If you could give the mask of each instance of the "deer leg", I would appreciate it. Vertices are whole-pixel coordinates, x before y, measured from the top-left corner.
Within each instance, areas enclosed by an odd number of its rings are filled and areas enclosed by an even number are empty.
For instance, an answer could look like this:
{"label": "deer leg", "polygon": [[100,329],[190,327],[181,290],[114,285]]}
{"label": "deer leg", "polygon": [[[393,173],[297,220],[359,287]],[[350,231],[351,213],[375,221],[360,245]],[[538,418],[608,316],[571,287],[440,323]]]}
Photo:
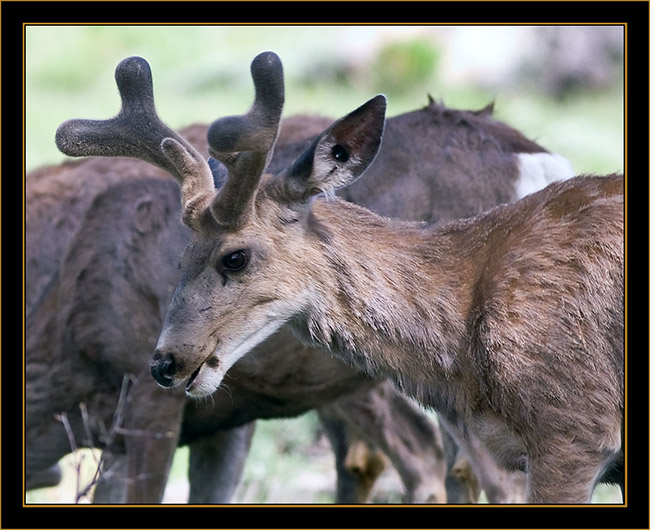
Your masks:
{"label": "deer leg", "polygon": [[441,433],[437,425],[432,421],[417,407],[396,391],[390,383],[386,382],[371,391],[363,399],[357,399],[348,408],[348,414],[355,413],[355,424],[359,424],[363,435],[374,441],[387,456],[397,471],[405,487],[405,503],[446,503],[447,499],[445,484],[446,467]]}
{"label": "deer leg", "polygon": [[390,383],[386,382],[365,394],[353,396],[340,401],[336,404],[363,438],[372,446],[376,446],[386,454],[398,473],[405,487],[405,503],[435,502],[440,503],[446,502],[445,478],[446,468],[442,445],[442,438],[438,427],[418,408],[407,400],[394,389]]}
{"label": "deer leg", "polygon": [[189,504],[219,504],[231,502],[232,495],[240,480],[255,429],[255,423],[252,422],[233,429],[219,431],[209,436],[204,436],[190,443],[189,474],[190,489]]}
{"label": "deer leg", "polygon": [[466,495],[466,502],[470,504],[478,503],[481,487],[477,477],[474,472],[467,456],[464,451],[460,450],[456,453],[456,457],[449,471],[449,476],[453,477],[457,482],[461,484]]}
{"label": "deer leg", "polygon": [[447,427],[446,422],[439,418],[447,468],[447,473],[445,481],[445,486],[447,494],[447,502],[451,504],[471,504],[477,502],[481,489],[478,483],[478,479],[471,468],[463,473],[459,473],[459,468],[456,463],[463,461],[467,462],[468,460],[464,452],[459,446]]}
{"label": "deer leg", "polygon": [[619,486],[621,493],[621,498],[625,500],[625,455],[622,449],[616,456],[600,478],[599,483],[616,484]]}
{"label": "deer leg", "polygon": [[53,464],[55,465],[26,477],[26,490],[51,487],[58,485],[61,482],[62,474],[59,464]]}
{"label": "deer leg", "polygon": [[526,474],[521,471],[510,471],[499,465],[486,449],[474,436],[470,434],[467,446],[468,456],[479,482],[479,490],[484,489],[488,502],[495,504],[513,504],[526,502]]}
{"label": "deer leg", "polygon": [[162,499],[174,453],[177,447],[185,401],[185,397],[182,388],[171,390],[158,387],[153,381],[148,373],[142,373],[129,392],[124,413],[123,432],[127,458],[127,489],[126,502],[130,504],[143,503],[160,503]]}
{"label": "deer leg", "polygon": [[321,423],[334,451],[337,477],[335,500],[336,504],[358,504],[367,502],[373,483],[363,479],[349,464],[348,458],[353,436],[348,425],[348,421],[335,405],[327,405],[317,410]]}
{"label": "deer leg", "polygon": [[123,504],[127,502],[127,469],[128,463],[126,455],[113,452],[106,448],[102,454],[103,463],[101,472],[93,494],[93,504]]}
{"label": "deer leg", "polygon": [[537,504],[581,504],[590,502],[594,488],[603,469],[605,469],[612,455],[609,451],[602,451],[590,450],[576,443],[567,442],[563,444],[547,444],[555,450],[538,455],[529,455],[528,467],[527,502]]}
{"label": "deer leg", "polygon": [[[441,417],[440,422],[444,429],[459,447],[459,451],[467,457],[479,485],[478,492],[470,494],[470,502],[476,502],[481,489],[485,492],[488,502],[495,504],[503,504],[524,503],[526,496],[526,477],[523,471],[510,471],[499,465],[481,441],[471,431],[467,432],[462,428],[449,422]],[[469,483],[465,486],[471,489],[471,478]],[[455,471],[463,473],[460,468]]]}
{"label": "deer leg", "polygon": [[[27,490],[57,485],[54,481],[57,477],[58,461],[73,449],[62,423],[54,418],[48,420],[41,415],[36,415],[40,421],[40,425],[34,426],[35,422],[34,418],[29,419],[30,423],[26,430],[25,455],[25,478]],[[75,434],[82,433],[83,429],[78,429]],[[61,472],[59,468],[58,475],[60,481]]]}
{"label": "deer leg", "polygon": [[369,498],[371,490],[378,478],[385,469],[388,463],[387,457],[380,451],[373,449],[362,439],[353,437],[352,441],[349,446],[348,452],[345,459],[345,468],[359,480],[360,498],[363,502],[367,502]]}

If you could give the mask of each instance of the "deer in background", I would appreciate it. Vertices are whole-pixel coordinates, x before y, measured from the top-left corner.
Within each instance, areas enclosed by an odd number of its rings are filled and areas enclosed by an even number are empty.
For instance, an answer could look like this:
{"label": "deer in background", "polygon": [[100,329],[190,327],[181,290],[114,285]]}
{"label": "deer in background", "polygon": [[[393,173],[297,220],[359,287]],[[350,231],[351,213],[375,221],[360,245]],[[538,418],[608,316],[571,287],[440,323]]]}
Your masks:
{"label": "deer in background", "polygon": [[[177,257],[188,240],[188,231],[180,222],[178,187],[141,162],[115,158],[110,165],[100,158],[40,170],[28,176],[28,226],[27,383],[27,441],[26,476],[28,489],[56,484],[61,474],[53,464],[72,447],[55,415],[66,414],[78,444],[104,447],[104,470],[94,496],[94,502],[161,502],[168,466],[177,443],[190,445],[190,503],[228,502],[242,471],[256,419],[294,416],[348,394],[377,386],[375,382],[329,358],[316,365],[311,358],[315,355],[290,337],[277,336],[258,357],[241,364],[228,391],[204,404],[185,403],[184,396],[161,391],[150,377],[147,360],[137,353],[153,351],[164,313],[178,278]],[[385,450],[405,481],[406,498],[414,502],[444,500],[444,470],[436,426],[406,401],[393,413],[394,404],[403,401],[389,386],[372,403],[382,411],[371,417],[394,416],[398,432],[386,433],[386,425],[366,423],[364,434]],[[331,120],[301,116],[286,120],[286,149],[292,150],[293,142]],[[339,484],[346,488],[340,502],[364,502],[358,479],[339,467]],[[122,373],[133,374],[125,410],[115,411]],[[109,437],[104,432],[116,414],[124,417],[120,430],[137,434]],[[193,126],[183,131],[197,145],[204,145],[206,126]],[[77,406],[81,401],[87,405],[90,424],[84,423]],[[337,460],[345,461],[347,443],[337,446]],[[310,380],[286,384],[300,375]],[[333,423],[331,412],[323,421]],[[94,443],[86,438],[93,431]],[[184,411],[182,430],[179,416]],[[417,431],[409,423],[416,421]]]}
{"label": "deer in background", "polygon": [[526,470],[528,503],[588,503],[595,484],[622,452],[621,436],[624,374],[623,177],[576,177],[471,219],[427,226],[382,218],[361,207],[333,198],[320,198],[360,177],[378,152],[384,126],[385,99],[379,95],[326,129],[286,171],[271,176],[265,172],[277,135],[283,99],[281,65],[276,55],[268,53],[257,56],[251,68],[257,86],[255,103],[247,115],[218,120],[207,133],[212,153],[228,170],[214,170],[186,141],[152,118],[152,101],[145,120],[137,112],[105,122],[69,121],[58,130],[58,147],[71,154],[112,154],[125,149],[168,170],[180,182],[184,221],[195,233],[182,258],[182,276],[169,308],[150,370],[161,387],[183,386],[190,397],[208,396],[218,388],[230,366],[286,323],[303,341],[331,353],[374,376],[390,377],[397,386],[477,437],[504,467]]}

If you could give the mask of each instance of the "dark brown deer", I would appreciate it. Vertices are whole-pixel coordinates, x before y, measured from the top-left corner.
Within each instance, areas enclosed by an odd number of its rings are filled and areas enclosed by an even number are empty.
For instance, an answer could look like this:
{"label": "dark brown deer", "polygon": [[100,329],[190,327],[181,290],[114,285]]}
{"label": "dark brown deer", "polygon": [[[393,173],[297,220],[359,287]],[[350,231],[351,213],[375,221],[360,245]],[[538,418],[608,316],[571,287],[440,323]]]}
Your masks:
{"label": "dark brown deer", "polygon": [[[191,445],[191,503],[226,502],[235,486],[245,452],[251,432],[247,423],[256,419],[292,416],[315,407],[328,418],[327,424],[339,426],[343,417],[343,436],[349,436],[349,423],[355,424],[364,438],[387,454],[405,482],[406,498],[412,502],[444,500],[444,464],[441,460],[439,435],[430,421],[385,383],[362,399],[357,394],[376,384],[344,365],[297,343],[287,332],[277,334],[233,367],[227,390],[215,393],[206,403],[189,402],[184,408],[182,429],[179,436],[178,416],[169,412],[184,405],[179,396],[157,387],[151,378],[144,353],[154,350],[157,334],[179,273],[173,258],[190,239],[180,221],[180,206],[176,183],[155,179],[135,178],[110,187],[93,201],[79,231],[74,235],[62,263],[59,283],[27,319],[27,464],[28,480],[71,450],[69,442],[55,414],[67,412],[80,445],[86,436],[78,402],[87,403],[97,445],[117,454],[126,452],[135,469],[119,469],[112,460],[96,494],[96,502],[158,502],[164,486],[167,466],[177,443]],[[118,399],[120,379],[123,373],[143,373],[134,381],[124,413],[123,435],[108,441],[101,439],[102,424],[111,425]],[[346,443],[334,445],[340,462],[339,502],[361,502],[363,481],[345,476]],[[349,394],[352,388],[359,392],[339,405],[335,398]],[[129,491],[121,491],[119,479],[132,486]],[[36,327],[39,322],[49,323],[47,332]],[[500,495],[512,494],[513,487],[504,487]],[[457,503],[466,497],[452,496]],[[504,497],[490,496],[495,503]],[[169,433],[158,438],[151,433]]]}
{"label": "dark brown deer", "polygon": [[[87,403],[95,444],[117,454],[126,451],[136,469],[123,469],[112,459],[106,462],[106,472],[96,491],[96,502],[159,502],[165,482],[166,470],[177,443],[191,444],[191,503],[227,502],[240,475],[251,434],[253,419],[293,416],[356,390],[368,389],[375,384],[331,358],[315,366],[312,352],[286,337],[276,336],[257,357],[254,353],[234,371],[231,387],[202,406],[194,403],[186,404],[182,432],[177,442],[179,419],[169,411],[184,405],[184,400],[158,388],[149,375],[147,359],[136,352],[152,352],[164,314],[179,273],[174,258],[189,240],[181,223],[176,183],[157,179],[134,178],[111,186],[93,201],[79,231],[72,238],[62,262],[58,285],[50,290],[27,320],[27,487],[44,486],[42,470],[70,451],[70,442],[55,415],[66,412],[80,446],[89,444],[78,404]],[[437,429],[420,413],[387,387],[373,399],[370,414],[376,423],[365,422],[365,433],[389,455],[405,479],[406,498],[414,502],[444,499],[444,468],[436,441]],[[143,372],[145,376],[132,384],[120,435],[108,440],[102,436],[102,425],[110,425],[116,409],[121,374]],[[357,489],[338,497],[342,502],[362,502]],[[390,417],[395,429],[385,425],[384,416]],[[58,476],[48,469],[48,477],[56,483]],[[359,480],[343,480],[348,489]],[[346,446],[336,453],[345,460]],[[121,280],[107,281],[120,271]],[[154,276],[148,263],[157,263]],[[346,413],[360,423],[353,410]],[[300,383],[285,384],[296,376]],[[294,362],[286,364],[288,354]],[[353,404],[360,400],[347,398]]]}
{"label": "dark brown deer", "polygon": [[527,470],[529,502],[560,503],[587,502],[598,479],[620,454],[623,395],[623,177],[578,177],[468,220],[430,226],[388,220],[342,200],[313,198],[356,180],[377,155],[384,126],[385,99],[378,96],[331,126],[285,171],[273,176],[264,173],[275,143],[283,98],[280,62],[274,54],[262,54],[252,63],[257,99],[248,115],[215,121],[208,135],[213,154],[228,167],[228,179],[215,191],[210,167],[191,145],[151,117],[136,124],[123,115],[110,122],[68,122],[59,131],[59,147],[71,154],[111,154],[126,149],[169,170],[180,181],[184,221],[195,233],[184,254],[182,278],[172,300],[152,364],[152,374],[163,387],[185,386],[185,393],[199,397],[215,392],[230,366],[286,323],[308,344],[323,348],[373,375],[390,377],[397,385],[478,437],[505,467]]}
{"label": "dark brown deer", "polygon": [[[149,376],[148,353],[153,350],[168,303],[179,275],[176,257],[189,240],[187,229],[181,224],[177,184],[157,178],[137,178],[133,173],[148,174],[146,164],[115,160],[116,175],[98,159],[37,172],[29,183],[28,226],[28,280],[47,277],[46,269],[61,260],[59,270],[50,271],[49,287],[42,294],[32,288],[34,302],[28,304],[27,337],[27,488],[56,483],[58,476],[49,466],[70,451],[70,443],[56,415],[66,411],[81,446],[89,443],[78,406],[81,401],[88,404],[96,445],[105,447],[101,425],[109,425],[115,412],[122,374],[145,372],[131,387],[122,428],[137,434],[116,437],[106,449],[133,455],[128,461],[136,469],[123,469],[111,459],[111,469],[97,489],[99,501],[160,502],[180,427],[179,415],[170,414],[171,408],[182,410],[185,398],[160,391]],[[242,384],[234,382],[229,390],[203,407],[192,403],[186,408],[181,443],[191,445],[192,502],[227,502],[240,474],[252,431],[250,422],[256,419],[292,416],[324,404],[355,389],[371,388],[375,383],[332,359],[316,367],[309,361],[310,351],[291,340],[279,338],[267,346],[278,359],[262,356],[263,376],[259,376],[260,363],[241,366]],[[424,491],[432,479],[418,483],[424,471],[437,464],[435,445],[431,444],[431,465],[425,463],[422,470],[412,469],[407,481],[407,499],[424,500],[413,487]],[[408,423],[402,423],[401,432],[392,437],[394,461],[400,458],[399,437],[409,433]],[[282,381],[306,373],[313,372],[310,383],[287,385]],[[98,195],[90,202],[87,178],[94,174]],[[48,172],[62,195],[55,205],[54,190],[48,191]],[[300,119],[302,134],[309,133],[309,122],[322,122],[322,118]],[[61,227],[58,232],[46,231],[41,219]],[[130,486],[127,492],[120,491],[118,474]],[[223,452],[218,466],[214,461],[215,446]],[[119,282],[105,282],[119,271],[123,272]],[[281,361],[290,349],[295,363]],[[200,129],[204,140],[206,127],[193,127],[188,134]],[[50,366],[53,358],[60,359],[54,368]],[[55,255],[68,247],[62,258]],[[169,433],[160,438],[150,433]],[[442,471],[433,478],[444,480]],[[151,412],[165,402],[159,413]],[[51,245],[55,234],[61,238]]]}

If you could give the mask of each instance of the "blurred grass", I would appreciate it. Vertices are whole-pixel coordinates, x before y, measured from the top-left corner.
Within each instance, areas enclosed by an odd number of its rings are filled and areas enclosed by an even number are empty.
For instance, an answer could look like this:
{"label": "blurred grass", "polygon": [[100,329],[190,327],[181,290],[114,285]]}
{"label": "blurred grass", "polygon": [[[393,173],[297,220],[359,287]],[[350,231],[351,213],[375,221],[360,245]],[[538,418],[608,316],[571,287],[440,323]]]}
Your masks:
{"label": "blurred grass", "polygon": [[28,26],[26,32],[26,162],[28,170],[65,159],[54,146],[54,132],[60,123],[73,117],[108,118],[118,113],[120,102],[113,78],[114,67],[126,56],[142,55],[152,66],[158,112],[169,125],[176,128],[197,122],[207,123],[220,116],[245,111],[252,100],[253,90],[249,72],[250,61],[259,52],[270,48],[283,59],[287,89],[285,116],[304,111],[336,117],[348,112],[380,91],[388,96],[390,116],[426,105],[427,93],[451,107],[476,109],[496,100],[496,116],[518,128],[547,147],[569,158],[578,173],[594,172],[601,173],[622,170],[622,95],[620,85],[606,91],[573,93],[563,101],[552,100],[530,88],[508,85],[490,89],[445,83],[438,66],[443,60],[440,34],[434,28],[424,31],[416,27],[396,27],[206,26]]}
{"label": "blurred grass", "polygon": [[[157,109],[162,119],[175,129],[196,122],[208,123],[219,116],[246,111],[254,96],[249,71],[250,60],[262,50],[273,50],[283,59],[286,87],[285,116],[301,112],[318,113],[335,118],[348,112],[379,92],[388,95],[388,116],[425,106],[428,94],[450,107],[478,109],[495,100],[495,116],[514,126],[550,150],[562,154],[572,162],[576,173],[606,173],[623,170],[623,82],[614,82],[607,90],[573,92],[561,100],[552,99],[537,90],[535,78],[524,86],[506,82],[496,87],[452,83],[443,76],[445,30],[441,28],[352,26],[125,26],[28,26],[26,30],[25,81],[26,169],[64,161],[54,144],[54,133],[59,124],[69,118],[109,118],[118,112],[120,102],[113,78],[114,67],[126,56],[141,55],[152,65]],[[242,484],[236,495],[236,502],[331,502],[334,494],[334,458],[319,430],[314,412],[296,419],[259,422]],[[64,464],[64,485],[28,493],[27,502],[73,502],[75,479],[69,457]],[[165,502],[184,502],[187,497],[187,448],[176,454]],[[380,477],[374,500],[396,503],[400,497],[401,487],[393,470]],[[594,502],[621,502],[617,488],[599,487]]]}

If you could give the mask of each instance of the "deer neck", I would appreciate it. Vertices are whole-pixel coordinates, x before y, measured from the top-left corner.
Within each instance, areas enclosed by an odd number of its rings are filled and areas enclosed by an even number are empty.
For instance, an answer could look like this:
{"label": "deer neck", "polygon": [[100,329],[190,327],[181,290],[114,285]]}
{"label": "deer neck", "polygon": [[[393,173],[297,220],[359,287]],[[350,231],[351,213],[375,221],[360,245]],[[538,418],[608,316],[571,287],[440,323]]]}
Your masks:
{"label": "deer neck", "polygon": [[311,228],[317,237],[321,258],[310,265],[317,287],[308,311],[298,320],[301,333],[338,356],[370,374],[377,376],[398,374],[396,379],[416,384],[449,378],[452,373],[458,370],[459,356],[466,347],[465,325],[477,273],[466,256],[476,250],[475,246],[465,244],[465,223],[450,225],[450,230],[433,230],[414,223],[396,222],[379,217],[360,207],[339,200],[335,206],[330,202],[320,209],[317,201],[312,210]]}

